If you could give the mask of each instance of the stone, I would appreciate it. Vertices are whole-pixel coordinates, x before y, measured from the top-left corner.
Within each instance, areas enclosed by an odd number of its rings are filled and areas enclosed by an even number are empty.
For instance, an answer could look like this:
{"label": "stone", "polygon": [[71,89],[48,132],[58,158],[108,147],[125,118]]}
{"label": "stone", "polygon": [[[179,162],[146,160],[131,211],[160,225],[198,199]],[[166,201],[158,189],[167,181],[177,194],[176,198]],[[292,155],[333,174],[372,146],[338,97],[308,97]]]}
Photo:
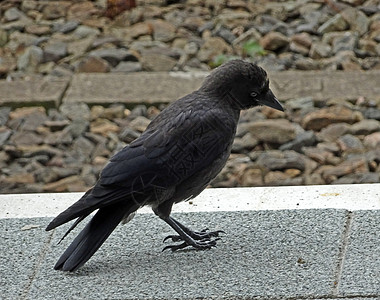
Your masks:
{"label": "stone", "polygon": [[296,135],[295,139],[284,144],[279,147],[280,150],[293,150],[297,152],[301,152],[303,147],[313,146],[316,142],[317,142],[316,137],[313,131],[304,131]]}
{"label": "stone", "polygon": [[130,143],[134,140],[139,137],[141,133],[137,131],[133,130],[130,128],[126,127],[120,132],[119,137],[120,140],[126,143]]}
{"label": "stone", "polygon": [[305,56],[307,56],[309,54],[309,50],[308,48],[293,41],[291,41],[289,45],[290,52],[291,51],[297,53],[299,53]]}
{"label": "stone", "polygon": [[47,127],[51,132],[60,131],[64,128],[70,124],[70,122],[69,121],[65,119],[66,120],[49,120],[45,121],[43,125]]}
{"label": "stone", "polygon": [[4,145],[10,136],[11,136],[12,132],[11,130],[5,127],[1,126],[0,129],[0,145]]}
{"label": "stone", "polygon": [[323,108],[319,110],[308,113],[302,120],[302,125],[305,130],[313,130],[318,131],[327,126],[334,123],[340,123],[344,122],[350,124],[357,122],[363,119],[363,114],[357,111],[353,111],[347,107],[338,105],[334,105],[334,106]]}
{"label": "stone", "polygon": [[84,181],[77,175],[73,175],[75,176],[70,176],[51,183],[45,184],[43,187],[44,192],[82,192],[86,190],[86,187]]}
{"label": "stone", "polygon": [[380,132],[375,132],[373,133],[368,135],[364,137],[363,142],[363,144],[365,147],[375,149],[380,147]]}
{"label": "stone", "polygon": [[83,103],[63,103],[59,108],[60,113],[67,118],[73,121],[74,120],[89,120],[90,118],[90,110],[87,104]]}
{"label": "stone", "polygon": [[251,132],[253,136],[261,142],[271,143],[276,144],[283,144],[292,140],[296,137],[296,130],[292,123],[285,119],[276,119],[272,120],[265,120],[250,122],[249,125],[249,132]]}
{"label": "stone", "polygon": [[121,40],[113,36],[100,36],[102,37],[97,37],[94,41],[93,39],[92,48],[97,48],[102,46],[106,44],[112,44],[116,46],[121,46]]}
{"label": "stone", "polygon": [[319,65],[318,62],[317,62],[312,59],[308,57],[301,57],[295,61],[295,65],[297,69],[302,70],[315,70],[319,69]]}
{"label": "stone", "polygon": [[43,56],[43,61],[46,62],[52,61],[56,62],[67,55],[67,44],[63,42],[54,42],[56,43],[52,43],[45,46]]}
{"label": "stone", "polygon": [[258,168],[252,168],[252,167],[244,170],[243,174],[241,177],[240,181],[240,185],[244,187],[261,186],[264,184],[262,170]]}
{"label": "stone", "polygon": [[27,173],[18,173],[14,174],[4,178],[4,181],[9,184],[13,183],[20,184],[26,184],[35,183],[35,179],[33,174]]}
{"label": "stone", "polygon": [[77,20],[69,20],[69,21],[62,23],[54,23],[53,26],[53,31],[58,32],[64,33],[68,33],[73,31],[78,27],[79,23]]}
{"label": "stone", "polygon": [[380,109],[374,108],[375,107],[371,107],[367,109],[363,112],[364,117],[367,119],[374,119],[380,121]]}
{"label": "stone", "polygon": [[84,21],[84,20],[88,19],[91,15],[100,13],[93,2],[91,1],[80,1],[82,2],[72,4],[69,8],[67,12],[67,19],[72,20]]}
{"label": "stone", "polygon": [[361,35],[365,34],[368,30],[370,22],[370,20],[364,13],[357,9],[350,7],[348,7],[341,12],[341,14],[344,19],[350,26],[350,30],[357,32]]}
{"label": "stone", "polygon": [[291,99],[286,101],[286,107],[293,110],[301,110],[306,109],[308,110],[313,108],[314,106],[313,98],[311,97],[302,97],[304,98]]}
{"label": "stone", "polygon": [[109,120],[113,120],[119,118],[123,118],[124,116],[125,106],[121,104],[116,104],[114,105],[113,105],[104,109],[99,116],[101,118],[105,118]]}
{"label": "stone", "polygon": [[378,183],[380,179],[380,175],[378,173],[370,172],[365,172],[367,173],[351,174],[347,175],[340,178],[330,183],[333,184],[355,184],[374,183]]}
{"label": "stone", "polygon": [[321,164],[337,165],[342,161],[331,152],[317,147],[303,147],[302,149],[304,154],[311,159]]}
{"label": "stone", "polygon": [[27,131],[37,131],[37,129],[43,125],[48,119],[45,112],[43,111],[36,111],[28,115],[23,118],[22,122],[18,128],[18,130]]}
{"label": "stone", "polygon": [[53,182],[69,176],[77,175],[78,174],[78,170],[73,168],[65,168],[54,166],[48,166],[48,167],[40,169],[35,172],[35,176],[38,182],[47,183]]}
{"label": "stone", "polygon": [[362,143],[359,138],[350,134],[346,134],[337,139],[337,143],[343,152],[360,152],[365,149],[364,148]]}
{"label": "stone", "polygon": [[72,148],[75,153],[79,155],[79,161],[84,162],[89,162],[91,158],[93,150],[95,149],[95,145],[89,140],[86,138],[82,136],[81,136],[74,140],[74,141],[72,145]]}
{"label": "stone", "polygon": [[145,117],[143,116],[138,116],[130,122],[129,126],[132,130],[136,131],[141,132],[145,131],[146,127],[150,124],[151,121]]}
{"label": "stone", "polygon": [[278,171],[271,171],[273,172],[268,172],[264,177],[264,183],[268,185],[281,185],[280,183],[285,180],[290,179],[290,176],[282,172]]}
{"label": "stone", "polygon": [[145,53],[141,58],[142,69],[146,71],[154,71],[152,72],[164,71],[168,72],[173,70],[177,63],[177,60],[166,55],[158,53]]}
{"label": "stone", "polygon": [[111,72],[118,72],[122,73],[137,72],[142,71],[142,65],[140,62],[136,62],[130,61],[126,62],[122,61],[116,67],[111,70]]}
{"label": "stone", "polygon": [[60,1],[59,5],[57,5],[57,2],[45,3],[47,4],[43,7],[42,12],[44,19],[51,20],[57,19],[65,16],[68,9],[71,4],[71,2],[67,1]]}
{"label": "stone", "polygon": [[215,57],[219,55],[226,54],[232,54],[232,49],[222,38],[218,37],[210,37],[210,38],[206,40],[204,44],[201,47],[197,55],[197,57],[200,61],[205,62],[209,61]]}
{"label": "stone", "polygon": [[153,29],[151,24],[150,23],[146,23],[140,22],[142,23],[137,23],[129,27],[127,33],[130,38],[135,39],[141,36],[150,35],[153,33]]}
{"label": "stone", "polygon": [[159,41],[165,42],[169,42],[173,40],[175,38],[176,34],[176,27],[170,23],[164,20],[158,19],[154,20],[148,22],[152,28],[153,32],[153,39]]}
{"label": "stone", "polygon": [[27,48],[26,48],[23,54],[19,56],[17,62],[17,66],[18,70],[23,71],[30,72],[34,72],[36,71],[38,66],[43,60],[44,54],[43,50],[39,47],[35,46],[31,46]]}
{"label": "stone", "polygon": [[349,132],[350,132],[350,125],[346,123],[333,123],[321,129],[320,133],[317,135],[319,140],[326,142],[334,142],[341,136]]}
{"label": "stone", "polygon": [[348,28],[348,24],[345,19],[341,14],[337,14],[331,18],[320,26],[317,31],[318,33],[323,34],[328,33],[326,32],[342,31]]}
{"label": "stone", "polygon": [[295,34],[291,37],[291,41],[308,49],[310,49],[311,46],[313,42],[311,35],[305,32],[301,33]]}
{"label": "stone", "polygon": [[12,7],[8,9],[4,12],[4,17],[6,22],[18,21],[17,20],[27,17],[26,16],[26,15],[16,7]]}
{"label": "stone", "polygon": [[69,54],[73,54],[75,56],[81,56],[85,54],[91,47],[92,44],[94,40],[94,37],[88,37],[81,39],[72,41],[67,44],[67,51]]}
{"label": "stone", "polygon": [[214,36],[216,36],[220,37],[224,40],[229,44],[232,44],[236,37],[230,30],[225,28],[221,26],[217,26],[217,27],[214,31]]}
{"label": "stone", "polygon": [[262,47],[266,50],[275,51],[285,47],[289,44],[289,39],[283,34],[279,32],[271,31],[261,38],[259,42]]}
{"label": "stone", "polygon": [[94,37],[100,34],[100,31],[96,28],[91,27],[83,25],[79,25],[72,33],[73,37],[80,39],[88,37]]}
{"label": "stone", "polygon": [[364,0],[343,0],[341,1],[351,5],[356,6],[358,6],[364,3],[366,1]]}
{"label": "stone", "polygon": [[215,19],[215,23],[219,23],[229,29],[239,27],[237,26],[249,27],[250,22],[249,22],[251,15],[249,12],[240,10],[224,9],[223,10]]}
{"label": "stone", "polygon": [[16,147],[20,146],[24,146],[37,145],[42,143],[43,139],[37,134],[33,132],[27,131],[18,131],[13,134],[10,139],[10,142],[16,146]]}
{"label": "stone", "polygon": [[51,30],[50,26],[46,25],[42,25],[32,24],[31,25],[27,25],[25,28],[25,31],[28,33],[33,34],[38,36],[50,34]]}
{"label": "stone", "polygon": [[249,40],[259,41],[262,36],[261,35],[255,28],[251,28],[249,29],[237,37],[232,43],[233,46],[239,45],[243,45],[246,42],[251,41]]}
{"label": "stone", "polygon": [[256,146],[257,146],[259,142],[258,141],[252,134],[248,132],[241,138],[235,138],[232,148],[232,151],[238,153],[251,150]]}
{"label": "stone", "polygon": [[9,107],[0,107],[0,126],[2,126],[6,124],[8,120],[10,111],[11,111],[11,108]]}
{"label": "stone", "polygon": [[330,56],[331,52],[332,49],[330,45],[319,42],[316,42],[312,44],[310,50],[310,54],[309,54],[311,58],[316,59],[325,58]]}
{"label": "stone", "polygon": [[8,41],[8,34],[6,30],[0,28],[0,47],[2,47],[6,45]]}
{"label": "stone", "polygon": [[332,49],[333,53],[337,53],[341,51],[347,51],[345,50],[353,51],[357,46],[358,41],[358,37],[355,33],[349,32],[345,32],[345,33],[336,37],[332,40]]}
{"label": "stone", "polygon": [[72,143],[73,139],[73,138],[70,133],[70,131],[69,129],[65,129],[67,130],[59,131],[55,132],[47,135],[44,139],[44,144],[52,145],[55,146],[65,144],[63,145],[68,145]]}
{"label": "stone", "polygon": [[380,131],[380,122],[376,120],[366,120],[364,119],[359,122],[352,125],[349,130],[351,134],[356,135],[366,135],[370,134],[374,132]]}
{"label": "stone", "polygon": [[109,132],[119,132],[120,128],[114,123],[106,119],[105,119],[100,118],[90,123],[90,132],[97,134],[99,134],[103,136],[107,136]]}
{"label": "stone", "polygon": [[296,152],[291,150],[287,150],[282,152],[278,150],[270,150],[260,154],[256,161],[257,165],[266,167],[270,170],[298,169],[299,170],[304,171],[306,167],[305,164],[305,156]]}
{"label": "stone", "polygon": [[49,157],[60,156],[64,155],[63,154],[62,150],[55,148],[52,147],[48,145],[38,145],[32,144],[34,145],[23,145],[17,146],[17,149],[9,150],[12,151],[16,151],[12,153],[18,153],[15,155],[18,155],[24,157],[33,157],[41,155],[46,155]]}
{"label": "stone", "polygon": [[322,171],[322,177],[329,183],[333,182],[335,180],[340,177],[350,174],[355,173],[363,173],[368,172],[368,167],[366,162],[364,158],[354,158],[356,159],[351,159],[343,162],[340,164],[336,166],[330,167]]}
{"label": "stone", "polygon": [[12,54],[10,53],[2,54],[0,50],[0,75],[5,75],[12,71],[16,69],[17,64],[16,60]]}
{"label": "stone", "polygon": [[116,49],[103,49],[95,50],[90,52],[89,55],[101,58],[105,60],[113,67],[114,67],[121,61],[127,60],[131,60],[136,61],[137,59],[131,52],[127,50],[122,48],[118,49],[114,48]]}
{"label": "stone", "polygon": [[97,157],[103,156],[104,157],[109,157],[111,154],[110,150],[107,147],[107,142],[105,141],[97,144],[93,152],[92,153],[92,158],[95,159]]}
{"label": "stone", "polygon": [[30,115],[37,113],[46,113],[45,108],[43,107],[21,107],[23,108],[18,108],[14,110],[9,113],[9,117],[11,120],[16,119],[24,118]]}
{"label": "stone", "polygon": [[111,68],[107,61],[99,57],[91,56],[85,58],[80,61],[76,68],[76,72],[81,73],[104,73],[109,72]]}

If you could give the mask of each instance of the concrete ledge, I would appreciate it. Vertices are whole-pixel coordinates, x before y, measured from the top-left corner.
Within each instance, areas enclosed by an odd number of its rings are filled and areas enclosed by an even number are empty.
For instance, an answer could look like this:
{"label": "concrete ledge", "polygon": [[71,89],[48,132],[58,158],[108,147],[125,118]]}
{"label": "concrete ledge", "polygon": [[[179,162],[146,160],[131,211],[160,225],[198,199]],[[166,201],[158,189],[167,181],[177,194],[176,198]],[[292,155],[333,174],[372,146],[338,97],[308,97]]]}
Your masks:
{"label": "concrete ledge", "polygon": [[380,184],[355,185],[220,189],[208,189],[192,202],[183,203],[176,206],[175,217],[195,229],[222,229],[227,232],[218,243],[218,247],[208,251],[197,251],[185,250],[174,253],[160,251],[163,247],[162,240],[165,236],[173,233],[170,227],[146,210],[125,226],[119,226],[89,262],[75,273],[63,273],[52,270],[55,262],[84,224],[80,224],[60,245],[56,244],[69,226],[63,226],[47,234],[44,230],[51,217],[79,198],[80,194],[0,195],[0,204],[2,208],[0,223],[0,294],[3,299],[220,299],[380,299],[380,262],[378,258],[380,223]]}
{"label": "concrete ledge", "polygon": [[[380,210],[380,184],[361,184],[359,185],[341,185],[297,186],[243,188],[227,188],[207,189],[192,201],[179,203],[173,207],[173,212],[204,212],[217,211],[282,210],[315,209],[346,209],[350,211],[359,210]],[[47,193],[43,194],[14,194],[0,195],[0,218],[20,218],[53,217],[78,200],[84,193]],[[145,207],[139,210],[140,213],[153,213],[149,207]]]}
{"label": "concrete ledge", "polygon": [[[90,105],[99,104],[125,103],[130,106],[143,103],[156,105],[173,101],[199,88],[204,78],[209,73],[159,72],[136,72],[138,73],[121,74],[103,73],[105,74],[87,73],[77,74],[65,79],[47,77],[43,78],[35,78],[29,81],[22,81],[8,82],[4,80],[0,80],[0,105],[18,106],[22,105],[41,104],[46,106],[59,105],[63,102],[84,102]],[[361,96],[380,102],[380,88],[378,81],[380,70],[366,71],[345,72],[339,71],[295,71],[273,72],[269,73],[272,89],[281,101],[308,96],[315,100],[336,99],[345,99],[354,100]]]}
{"label": "concrete ledge", "polygon": [[[82,74],[74,75],[72,82],[64,98],[63,102],[85,102],[89,104],[109,104],[117,102],[132,104],[146,103],[151,104],[170,102],[198,89],[207,73],[200,73],[192,74],[179,72],[161,73],[146,73],[142,72],[129,74]],[[380,100],[380,87],[377,80],[380,76],[380,71],[356,72],[336,72],[316,71],[311,72],[299,71],[287,71],[281,72],[269,73],[272,89],[281,101],[309,96],[316,100],[333,99],[345,99],[354,100],[361,96],[367,97],[373,100]]]}
{"label": "concrete ledge", "polygon": [[14,107],[36,105],[42,105],[46,107],[56,107],[60,105],[63,96],[68,86],[70,79],[68,78],[52,78],[47,77],[43,78],[32,78],[31,80],[15,81],[9,82],[5,80],[0,80],[0,106],[9,106]]}

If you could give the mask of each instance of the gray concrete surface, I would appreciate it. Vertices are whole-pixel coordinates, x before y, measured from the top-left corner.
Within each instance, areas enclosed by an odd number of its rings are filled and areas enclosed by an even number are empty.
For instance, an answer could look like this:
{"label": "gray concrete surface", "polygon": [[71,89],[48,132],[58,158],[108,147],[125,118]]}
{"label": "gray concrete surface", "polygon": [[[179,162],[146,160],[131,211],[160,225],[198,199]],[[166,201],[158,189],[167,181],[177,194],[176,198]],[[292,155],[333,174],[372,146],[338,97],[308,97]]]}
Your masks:
{"label": "gray concrete surface", "polygon": [[[98,104],[124,103],[128,105],[134,105],[140,103],[160,104],[172,101],[198,88],[203,80],[207,73],[194,73],[172,72],[168,73],[156,72],[139,72],[126,74],[100,74],[88,73],[76,74],[69,78],[63,78],[39,77],[28,80],[9,82],[5,80],[0,80],[0,105],[8,105],[15,106],[37,104],[48,106],[57,106],[63,102],[85,102],[91,105]],[[366,97],[372,100],[380,101],[380,88],[378,81],[380,74],[379,70],[362,72],[322,71],[289,71],[269,73],[272,89],[281,101],[303,97],[310,96],[315,100],[338,99],[356,99],[361,96]]]}
{"label": "gray concrete surface", "polygon": [[213,250],[205,251],[182,250],[175,253],[161,251],[164,245],[162,241],[165,236],[173,233],[171,228],[152,214],[140,214],[126,226],[119,226],[103,246],[86,265],[73,274],[53,271],[53,265],[78,231],[73,232],[61,244],[56,245],[68,225],[49,233],[45,232],[44,228],[51,218],[0,219],[0,299],[338,299],[369,299],[380,298],[380,264],[378,258],[379,251],[380,211],[374,210],[349,212],[343,209],[245,211],[176,213],[177,218],[194,229],[223,229],[227,233]]}
{"label": "gray concrete surface", "polygon": [[27,80],[13,81],[9,82],[6,80],[0,80],[0,106],[11,106],[15,107],[33,105],[42,105],[46,107],[55,107],[59,106],[69,84],[70,78],[58,78],[44,77],[46,78],[37,77]]}

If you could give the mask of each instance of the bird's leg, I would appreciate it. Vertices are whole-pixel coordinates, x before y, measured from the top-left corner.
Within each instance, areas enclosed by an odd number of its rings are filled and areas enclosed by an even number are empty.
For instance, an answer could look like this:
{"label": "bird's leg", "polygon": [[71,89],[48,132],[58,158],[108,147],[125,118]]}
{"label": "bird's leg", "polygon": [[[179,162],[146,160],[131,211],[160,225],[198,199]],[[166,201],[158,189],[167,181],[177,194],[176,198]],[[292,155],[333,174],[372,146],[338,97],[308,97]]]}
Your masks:
{"label": "bird's leg", "polygon": [[209,249],[216,246],[216,241],[221,238],[218,238],[211,240],[212,237],[218,237],[220,233],[224,233],[223,231],[207,232],[207,229],[203,230],[200,232],[195,232],[186,227],[171,217],[169,216],[162,219],[167,223],[179,234],[177,235],[170,235],[163,240],[171,239],[175,242],[179,241],[183,241],[183,243],[179,245],[173,245],[167,246],[162,250],[170,249],[173,251],[184,248],[188,246],[193,246],[194,248],[202,250]]}
{"label": "bird's leg", "polygon": [[[218,237],[220,233],[225,233],[225,232],[221,230],[210,232],[208,228],[204,229],[199,232],[197,231],[193,231],[179,222],[173,218],[171,216],[172,221],[176,223],[183,231],[191,237],[196,240],[209,240],[213,237]],[[176,242],[182,240],[181,236],[179,235],[169,235],[163,240],[165,241],[168,239],[172,239],[172,241]]]}

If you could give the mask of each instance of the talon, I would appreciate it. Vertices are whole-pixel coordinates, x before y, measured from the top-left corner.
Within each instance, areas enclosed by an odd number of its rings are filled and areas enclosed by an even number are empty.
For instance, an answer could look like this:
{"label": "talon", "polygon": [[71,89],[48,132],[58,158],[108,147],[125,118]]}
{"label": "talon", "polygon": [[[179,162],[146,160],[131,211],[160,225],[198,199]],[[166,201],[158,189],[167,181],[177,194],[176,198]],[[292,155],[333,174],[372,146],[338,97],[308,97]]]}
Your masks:
{"label": "talon", "polygon": [[168,235],[170,236],[166,236],[163,241],[164,242],[168,240],[169,239],[170,239],[174,242],[177,242],[182,240],[182,238],[180,236],[176,235]]}
{"label": "talon", "polygon": [[162,252],[169,249],[173,252],[177,251],[178,250],[186,247],[189,246],[185,241],[184,243],[183,243],[179,245],[169,245],[163,248]]}

